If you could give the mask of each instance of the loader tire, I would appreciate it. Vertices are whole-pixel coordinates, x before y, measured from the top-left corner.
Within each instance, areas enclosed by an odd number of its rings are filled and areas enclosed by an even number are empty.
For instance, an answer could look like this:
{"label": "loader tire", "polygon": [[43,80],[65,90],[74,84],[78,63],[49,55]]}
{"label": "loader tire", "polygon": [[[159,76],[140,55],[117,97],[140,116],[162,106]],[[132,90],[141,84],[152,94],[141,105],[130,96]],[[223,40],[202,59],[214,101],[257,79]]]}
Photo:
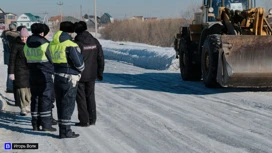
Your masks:
{"label": "loader tire", "polygon": [[182,37],[180,41],[179,54],[179,60],[180,70],[181,76],[184,81],[199,81],[201,78],[201,72],[200,65],[197,65],[193,63],[193,52],[190,48],[187,41],[183,38]]}
{"label": "loader tire", "polygon": [[216,81],[218,62],[218,57],[220,46],[221,41],[220,39],[220,35],[211,35],[207,37],[204,43],[202,50],[201,65],[203,81],[206,87],[211,88],[216,88],[221,86]]}

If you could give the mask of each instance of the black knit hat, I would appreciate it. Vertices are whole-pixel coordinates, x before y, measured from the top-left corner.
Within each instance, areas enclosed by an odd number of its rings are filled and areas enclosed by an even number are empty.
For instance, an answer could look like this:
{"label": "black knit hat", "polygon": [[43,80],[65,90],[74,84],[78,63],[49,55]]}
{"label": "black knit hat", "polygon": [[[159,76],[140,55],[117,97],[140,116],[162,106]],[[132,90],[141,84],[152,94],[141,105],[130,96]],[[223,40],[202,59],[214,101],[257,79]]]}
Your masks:
{"label": "black knit hat", "polygon": [[75,28],[74,29],[74,24],[72,22],[68,21],[63,21],[65,22],[61,22],[60,25],[60,30],[64,32],[73,33]]}
{"label": "black knit hat", "polygon": [[39,23],[35,23],[31,25],[31,32],[34,34],[39,34],[43,32],[44,32],[43,24]]}
{"label": "black knit hat", "polygon": [[26,28],[26,26],[18,26],[16,30],[17,31],[19,31],[20,32],[22,28]]}
{"label": "black knit hat", "polygon": [[44,36],[46,36],[49,32],[50,31],[49,27],[45,24],[43,24]]}
{"label": "black knit hat", "polygon": [[76,33],[80,33],[88,29],[87,28],[86,22],[82,21],[78,21],[80,22],[76,22],[75,25],[75,31]]}

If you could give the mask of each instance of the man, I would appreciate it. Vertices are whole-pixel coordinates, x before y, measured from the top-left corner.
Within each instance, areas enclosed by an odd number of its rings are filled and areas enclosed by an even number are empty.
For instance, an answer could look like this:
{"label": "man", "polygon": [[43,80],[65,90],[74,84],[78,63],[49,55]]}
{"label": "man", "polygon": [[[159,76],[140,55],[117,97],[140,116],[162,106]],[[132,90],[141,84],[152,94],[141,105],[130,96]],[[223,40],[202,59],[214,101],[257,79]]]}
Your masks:
{"label": "man", "polygon": [[75,138],[79,136],[79,134],[77,134],[71,130],[71,117],[73,113],[75,106],[76,95],[77,89],[77,85],[80,78],[80,74],[84,69],[84,63],[78,45],[72,41],[72,37],[71,36],[74,31],[74,24],[71,22],[65,21],[60,23],[60,30],[53,36],[53,40],[50,44],[50,52],[54,66],[55,76],[54,81],[57,109],[59,125],[59,138]]}
{"label": "man", "polygon": [[[2,38],[4,53],[4,63],[5,65],[9,65],[9,62],[10,54],[13,43],[15,43],[15,39],[19,36],[19,32],[16,31],[16,25],[14,24],[9,24],[9,30],[3,32],[1,36]],[[10,77],[7,77],[6,86],[6,92],[11,93],[13,93],[13,87],[14,89],[13,82],[13,81],[8,78]],[[14,97],[15,99],[15,105],[18,106],[20,105],[17,103],[16,102],[16,97]]]}
{"label": "man", "polygon": [[81,78],[78,85],[77,95],[76,99],[78,108],[78,118],[80,122],[74,125],[78,126],[86,127],[90,125],[95,125],[96,119],[97,118],[96,113],[95,89],[95,80],[101,81],[103,80],[104,62],[104,56],[102,48],[98,40],[91,35],[87,30],[87,26],[85,22],[81,21],[75,24],[75,32],[78,34],[75,38],[76,43],[79,45],[84,61],[85,65],[85,69],[81,74]]}
{"label": "man", "polygon": [[[48,39],[49,35],[50,29],[46,24],[43,24],[44,32],[44,38]],[[54,104],[53,104],[55,100],[55,92],[53,87],[52,89],[51,98],[52,106],[52,110],[54,108]],[[51,111],[51,116],[52,118],[51,119],[52,125],[57,125],[57,119],[56,121],[53,117],[53,111]],[[52,79],[54,77],[52,73]]]}
{"label": "man", "polygon": [[51,116],[52,106],[51,99],[53,87],[53,81],[52,77],[53,71],[53,66],[50,62],[51,58],[50,59],[50,54],[48,49],[49,41],[44,38],[44,28],[43,24],[39,23],[35,23],[31,25],[31,31],[33,34],[27,40],[27,42],[24,48],[24,52],[27,59],[28,66],[30,71],[30,88],[32,97],[31,98],[31,105],[32,125],[34,131],[40,130],[39,127],[41,125],[43,131],[48,131],[53,132],[57,130],[52,127],[51,120]]}

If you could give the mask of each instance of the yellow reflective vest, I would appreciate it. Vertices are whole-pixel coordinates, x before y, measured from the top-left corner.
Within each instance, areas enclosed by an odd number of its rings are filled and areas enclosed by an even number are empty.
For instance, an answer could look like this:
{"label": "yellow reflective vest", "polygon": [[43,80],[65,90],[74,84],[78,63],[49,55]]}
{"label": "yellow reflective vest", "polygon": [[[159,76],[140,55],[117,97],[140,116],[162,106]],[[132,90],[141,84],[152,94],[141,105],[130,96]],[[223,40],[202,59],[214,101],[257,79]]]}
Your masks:
{"label": "yellow reflective vest", "polygon": [[48,62],[48,60],[45,54],[48,46],[50,44],[48,43],[44,43],[44,44],[40,46],[35,48],[31,48],[26,45],[24,45],[24,53],[27,60],[27,63],[37,63]]}
{"label": "yellow reflective vest", "polygon": [[[50,42],[49,49],[52,60],[52,61],[54,64],[58,64],[67,63],[66,51],[66,47],[78,47],[78,45],[70,40],[66,40],[66,41],[60,43],[58,40],[53,40],[55,41]],[[61,35],[62,31],[59,31],[55,34],[54,39],[59,39],[60,35]]]}

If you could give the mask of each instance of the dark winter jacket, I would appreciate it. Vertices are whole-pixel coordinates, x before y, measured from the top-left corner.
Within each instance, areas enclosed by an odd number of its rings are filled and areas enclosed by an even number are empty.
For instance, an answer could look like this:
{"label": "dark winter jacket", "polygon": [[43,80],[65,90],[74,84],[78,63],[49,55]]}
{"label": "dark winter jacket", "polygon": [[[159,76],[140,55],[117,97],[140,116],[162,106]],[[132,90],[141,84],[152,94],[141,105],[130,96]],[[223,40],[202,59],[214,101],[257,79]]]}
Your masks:
{"label": "dark winter jacket", "polygon": [[24,53],[23,48],[25,44],[26,43],[22,42],[20,37],[18,37],[17,36],[16,41],[13,46],[11,52],[8,69],[8,74],[14,74],[15,76],[15,84],[16,88],[24,88],[29,87],[29,71]]}
{"label": "dark winter jacket", "polygon": [[81,73],[81,77],[80,82],[83,82],[94,81],[97,77],[101,77],[102,79],[104,68],[104,56],[102,48],[98,40],[92,36],[89,32],[85,31],[81,33],[80,33],[75,37],[75,41],[79,46],[80,47],[83,58],[85,64],[85,68],[83,72]]}
{"label": "dark winter jacket", "polygon": [[[29,70],[32,72],[38,71],[39,72],[43,72],[54,73],[54,68],[52,63],[51,62],[51,58],[50,53],[48,48],[47,47],[46,56],[48,58],[48,62],[32,63],[28,63]],[[28,38],[26,44],[29,48],[35,48],[39,47],[44,44],[50,42],[47,39],[39,35],[38,35],[35,34],[29,37]]]}
{"label": "dark winter jacket", "polygon": [[63,42],[67,41],[72,43],[76,46],[64,46],[67,48],[65,48],[67,63],[54,63],[54,67],[55,73],[62,73],[76,75],[80,74],[84,69],[84,64],[82,56],[80,53],[80,49],[79,49],[78,45],[73,42],[72,41],[72,37],[66,32],[59,31],[54,35],[52,43],[51,41],[50,44],[50,53],[52,56],[53,57],[55,53],[54,54],[54,49],[55,49],[59,46],[61,46]]}
{"label": "dark winter jacket", "polygon": [[11,49],[13,45],[16,41],[17,37],[19,36],[19,32],[15,31],[9,31],[5,32],[5,33],[8,43],[9,48]]}
{"label": "dark winter jacket", "polygon": [[1,35],[3,47],[4,57],[4,64],[7,65],[9,64],[10,50],[9,46],[8,45],[7,39],[5,33],[8,31],[6,30],[4,31],[3,31]]}
{"label": "dark winter jacket", "polygon": [[2,36],[1,34],[3,44],[4,54],[4,64],[9,65],[9,61],[11,49],[12,45],[15,43],[15,39],[19,36],[19,33],[15,31],[5,30],[7,31],[3,31]]}

